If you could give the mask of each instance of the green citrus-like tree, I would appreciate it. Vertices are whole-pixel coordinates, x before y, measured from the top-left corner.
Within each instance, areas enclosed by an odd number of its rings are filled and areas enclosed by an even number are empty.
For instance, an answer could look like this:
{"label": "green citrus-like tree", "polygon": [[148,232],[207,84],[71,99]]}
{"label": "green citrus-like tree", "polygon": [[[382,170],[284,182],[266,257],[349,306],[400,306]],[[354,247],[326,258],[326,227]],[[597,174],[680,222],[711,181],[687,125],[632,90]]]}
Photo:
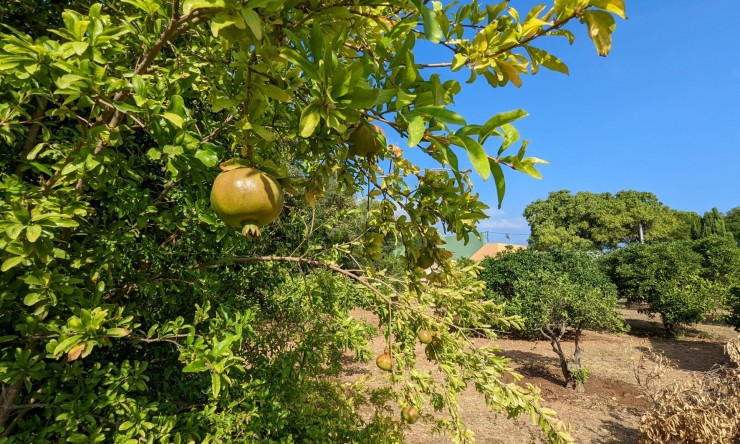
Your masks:
{"label": "green citrus-like tree", "polygon": [[[581,361],[582,356],[581,337],[585,329],[600,331],[618,331],[624,329],[624,325],[617,311],[617,288],[600,269],[593,255],[584,251],[555,249],[545,252],[524,249],[483,260],[480,278],[485,281],[488,292],[494,301],[506,304],[506,313],[523,318],[525,335],[532,338],[546,338],[559,358],[565,385],[577,388],[583,384],[588,373]],[[574,351],[570,358],[566,353],[563,346],[565,336],[572,333],[574,340]]]}
{"label": "green citrus-like tree", "polygon": [[[453,266],[442,249],[438,225],[466,240],[486,213],[457,155],[466,155],[482,179],[492,178],[500,201],[504,194],[504,167],[540,176],[512,123],[526,114],[521,110],[505,111],[474,124],[449,108],[463,85],[440,74],[463,70],[495,87],[522,86],[522,77],[543,67],[567,73],[561,60],[535,45],[544,37],[574,39],[567,27],[580,20],[601,55],[609,53],[616,16],[625,17],[623,0],[558,0],[521,13],[506,2],[490,5],[412,1],[144,0],[72,0],[61,13],[58,2],[14,2],[1,4],[0,72],[0,438],[12,442],[230,442],[285,441],[373,442],[401,439],[385,401],[417,407],[427,422],[440,410],[434,428],[465,442],[473,439],[461,420],[456,398],[466,385],[476,386],[494,412],[529,413],[551,442],[571,440],[551,410],[539,406],[536,388],[501,382],[507,363],[490,348],[476,346],[456,320],[478,326],[499,309],[492,303],[479,301],[482,284],[459,285],[475,271]],[[247,239],[218,220],[209,204],[210,187],[221,164],[254,166],[274,177],[291,196],[278,221],[263,228],[261,238]],[[370,309],[378,318],[393,358],[388,391],[368,396],[335,380],[345,349],[369,359],[367,325],[349,314],[356,305]],[[310,217],[297,220],[291,199],[316,207],[330,182],[352,195],[361,187],[376,203],[367,207],[360,233],[349,239],[316,229]],[[425,171],[379,137],[371,153],[347,145],[358,126],[378,124],[447,170]],[[435,355],[439,377],[414,370],[414,338],[420,327],[439,333]],[[390,243],[403,244],[400,270],[386,271],[379,266]],[[413,49],[421,41],[434,45],[439,61],[419,63]],[[376,404],[375,416],[360,416],[355,408],[364,399]],[[431,260],[439,265],[427,276],[419,265]],[[300,241],[280,224],[302,227]]]}
{"label": "green citrus-like tree", "polygon": [[620,294],[631,302],[642,302],[648,304],[647,313],[660,314],[667,333],[675,335],[682,326],[703,321],[707,313],[732,305],[732,288],[738,281],[740,274],[740,250],[731,238],[715,236],[693,241],[660,242],[652,244],[636,244],[604,255],[603,262]]}

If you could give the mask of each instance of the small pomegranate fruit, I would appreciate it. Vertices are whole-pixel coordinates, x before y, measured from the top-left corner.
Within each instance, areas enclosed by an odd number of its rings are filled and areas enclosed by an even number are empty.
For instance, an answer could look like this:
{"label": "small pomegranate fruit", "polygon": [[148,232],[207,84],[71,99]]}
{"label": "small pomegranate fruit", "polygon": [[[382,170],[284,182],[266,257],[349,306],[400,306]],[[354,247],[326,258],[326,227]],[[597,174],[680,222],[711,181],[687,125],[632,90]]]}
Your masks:
{"label": "small pomegranate fruit", "polygon": [[413,406],[407,406],[403,408],[401,413],[403,421],[409,424],[413,424],[418,420],[419,416],[419,412],[417,408]]}
{"label": "small pomegranate fruit", "polygon": [[392,368],[392,360],[390,355],[384,353],[384,354],[379,355],[376,360],[376,365],[382,370],[390,372]]}
{"label": "small pomegranate fruit", "polygon": [[220,173],[216,178],[213,184],[210,196],[211,204],[216,214],[226,225],[236,228],[241,228],[244,236],[259,236],[261,227],[273,221],[281,212],[284,202],[284,193],[281,185],[271,176],[257,169],[242,167],[237,167]]}
{"label": "small pomegranate fruit", "polygon": [[431,333],[427,330],[426,329],[422,329],[417,332],[417,337],[421,343],[426,344],[431,344],[433,337]]}
{"label": "small pomegranate fruit", "polygon": [[376,155],[386,147],[385,142],[385,134],[381,127],[374,125],[369,125],[361,123],[357,128],[353,130],[348,139],[349,149],[349,154],[353,156],[372,156]]}
{"label": "small pomegranate fruit", "polygon": [[433,253],[429,250],[424,250],[421,254],[417,260],[417,266],[420,268],[425,270],[431,267],[435,263],[435,259]]}

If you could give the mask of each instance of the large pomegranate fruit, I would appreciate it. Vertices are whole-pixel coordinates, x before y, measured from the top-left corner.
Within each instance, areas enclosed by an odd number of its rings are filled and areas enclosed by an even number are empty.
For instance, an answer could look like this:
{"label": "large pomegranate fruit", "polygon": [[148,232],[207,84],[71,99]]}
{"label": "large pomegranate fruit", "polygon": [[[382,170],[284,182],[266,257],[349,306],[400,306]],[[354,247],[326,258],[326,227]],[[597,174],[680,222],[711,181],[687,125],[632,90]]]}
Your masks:
{"label": "large pomegranate fruit", "polygon": [[381,127],[375,125],[371,125],[361,123],[357,128],[353,130],[348,139],[349,149],[349,154],[353,156],[373,156],[378,154],[386,147],[385,140],[385,134]]}
{"label": "large pomegranate fruit", "polygon": [[240,228],[245,236],[259,236],[261,227],[276,219],[284,206],[284,194],[282,186],[271,176],[255,168],[239,167],[222,172],[216,178],[213,184],[210,196],[211,204],[218,217],[227,225],[236,228]]}
{"label": "large pomegranate fruit", "polygon": [[417,336],[420,342],[424,344],[431,344],[433,339],[432,335],[429,331],[425,329],[422,329],[418,331]]}
{"label": "large pomegranate fruit", "polygon": [[385,353],[383,354],[378,356],[376,360],[376,365],[382,370],[390,372],[392,368],[392,360],[391,356]]}

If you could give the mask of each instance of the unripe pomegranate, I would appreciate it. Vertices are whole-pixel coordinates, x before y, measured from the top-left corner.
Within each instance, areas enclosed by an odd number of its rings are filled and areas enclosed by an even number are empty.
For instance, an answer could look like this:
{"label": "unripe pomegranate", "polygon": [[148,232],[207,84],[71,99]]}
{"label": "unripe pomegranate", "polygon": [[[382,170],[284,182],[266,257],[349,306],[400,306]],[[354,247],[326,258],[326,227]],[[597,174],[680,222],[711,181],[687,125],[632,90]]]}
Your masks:
{"label": "unripe pomegranate", "polygon": [[210,196],[211,204],[216,214],[226,225],[236,228],[240,228],[245,236],[259,236],[261,227],[273,221],[281,212],[284,202],[284,194],[282,186],[271,176],[255,168],[238,167],[220,173],[216,178],[213,184]]}

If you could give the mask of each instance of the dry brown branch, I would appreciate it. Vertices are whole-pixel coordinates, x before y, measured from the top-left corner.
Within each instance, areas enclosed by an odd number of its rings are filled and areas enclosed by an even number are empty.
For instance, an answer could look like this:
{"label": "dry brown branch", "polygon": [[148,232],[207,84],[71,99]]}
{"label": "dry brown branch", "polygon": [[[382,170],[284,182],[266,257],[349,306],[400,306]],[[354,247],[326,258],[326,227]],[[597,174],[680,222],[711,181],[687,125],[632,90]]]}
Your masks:
{"label": "dry brown branch", "polygon": [[[676,383],[660,391],[654,399],[655,407],[642,417],[640,444],[665,443],[704,444],[730,444],[740,442],[740,370],[727,367],[718,367],[706,372],[699,373],[687,381]],[[739,340],[729,342],[727,349],[735,357]]]}

